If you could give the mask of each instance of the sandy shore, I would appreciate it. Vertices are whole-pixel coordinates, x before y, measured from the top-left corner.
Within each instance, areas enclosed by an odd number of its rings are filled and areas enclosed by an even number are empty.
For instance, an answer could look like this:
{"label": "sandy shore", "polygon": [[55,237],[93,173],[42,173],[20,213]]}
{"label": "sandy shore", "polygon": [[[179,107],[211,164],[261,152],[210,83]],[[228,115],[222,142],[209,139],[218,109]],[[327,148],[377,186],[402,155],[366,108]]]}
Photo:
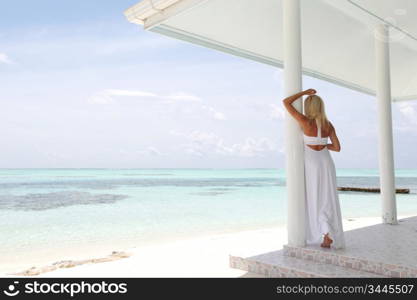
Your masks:
{"label": "sandy shore", "polygon": [[[236,254],[253,255],[265,252],[281,249],[287,240],[286,227],[276,227],[274,228],[237,232],[200,238],[196,238],[155,245],[125,249],[126,255],[113,255],[109,253],[108,257],[94,258],[86,258],[79,264],[67,260],[62,266],[54,267],[53,261],[50,266],[36,266],[49,271],[38,275],[42,277],[237,277],[244,276],[247,272],[229,268],[229,254]],[[377,217],[371,218],[359,218],[343,219],[344,231],[380,223],[381,219]],[[403,215],[398,218],[410,217]]]}

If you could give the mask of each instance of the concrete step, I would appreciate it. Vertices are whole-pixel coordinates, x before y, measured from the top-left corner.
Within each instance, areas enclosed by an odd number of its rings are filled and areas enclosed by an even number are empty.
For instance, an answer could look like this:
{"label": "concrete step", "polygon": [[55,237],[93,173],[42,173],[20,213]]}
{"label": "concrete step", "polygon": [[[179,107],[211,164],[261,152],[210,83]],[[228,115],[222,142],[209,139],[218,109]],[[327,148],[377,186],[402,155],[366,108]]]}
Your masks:
{"label": "concrete step", "polygon": [[313,277],[322,277],[326,278],[337,277],[369,278],[374,277],[376,278],[384,276],[368,272],[339,266],[321,262],[309,261],[294,257],[286,256],[283,250],[279,250],[251,257],[230,256],[230,267],[247,271],[251,273],[259,274],[265,277],[296,277],[300,278]]}
{"label": "concrete step", "polygon": [[[312,246],[300,247],[284,245],[283,251],[285,256],[309,262],[321,263],[341,267],[348,268],[354,270],[372,273],[385,277],[417,277],[417,266],[413,264],[406,265],[383,257],[384,253],[383,248],[377,252],[376,251],[368,253],[366,248],[359,252],[354,249],[340,250],[327,249],[316,246]],[[398,251],[398,256],[400,256],[400,251]]]}

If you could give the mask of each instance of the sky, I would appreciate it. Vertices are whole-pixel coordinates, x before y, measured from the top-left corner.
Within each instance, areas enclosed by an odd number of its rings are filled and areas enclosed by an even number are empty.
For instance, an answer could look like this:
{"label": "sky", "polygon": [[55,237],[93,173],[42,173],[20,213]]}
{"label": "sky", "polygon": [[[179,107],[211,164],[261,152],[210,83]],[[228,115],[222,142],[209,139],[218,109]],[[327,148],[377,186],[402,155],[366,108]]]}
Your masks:
{"label": "sky", "polygon": [[[1,0],[0,25],[0,168],[283,168],[285,164],[283,137],[284,113],[282,105],[282,70],[149,32],[125,19],[123,11],[138,0],[9,1]],[[342,152],[332,154],[337,168],[378,168],[376,99],[372,97],[316,79],[303,77],[303,88],[315,88],[325,101],[328,117],[334,125],[342,145]],[[393,122],[395,163],[397,168],[417,168],[417,102],[393,103]]]}

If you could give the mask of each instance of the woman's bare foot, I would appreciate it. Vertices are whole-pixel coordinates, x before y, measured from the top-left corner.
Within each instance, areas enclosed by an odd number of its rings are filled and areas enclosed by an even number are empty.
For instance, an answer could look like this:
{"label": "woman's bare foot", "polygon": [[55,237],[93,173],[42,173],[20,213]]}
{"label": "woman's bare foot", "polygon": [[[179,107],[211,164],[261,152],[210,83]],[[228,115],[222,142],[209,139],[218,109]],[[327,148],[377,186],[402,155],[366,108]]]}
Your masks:
{"label": "woman's bare foot", "polygon": [[324,235],[323,242],[321,245],[321,247],[326,248],[330,248],[330,246],[333,241],[328,235],[328,233]]}

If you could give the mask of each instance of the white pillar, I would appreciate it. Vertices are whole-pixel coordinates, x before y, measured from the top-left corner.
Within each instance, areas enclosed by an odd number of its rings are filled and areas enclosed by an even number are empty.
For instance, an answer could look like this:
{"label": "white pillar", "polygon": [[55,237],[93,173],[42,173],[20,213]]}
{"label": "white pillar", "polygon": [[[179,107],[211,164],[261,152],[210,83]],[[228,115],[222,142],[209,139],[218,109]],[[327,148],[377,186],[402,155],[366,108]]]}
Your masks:
{"label": "white pillar", "polygon": [[[301,128],[298,123],[286,112],[285,133],[286,173],[287,197],[287,202],[288,210],[287,214],[288,244],[294,246],[305,246],[305,193],[304,170],[304,152]],[[301,44],[301,31],[300,0],[283,0],[283,15],[284,77],[284,97],[300,92],[302,88],[302,67]],[[301,112],[303,104],[301,98],[293,103],[294,107]]]}
{"label": "white pillar", "polygon": [[376,68],[376,92],[378,115],[379,152],[379,161],[380,183],[382,207],[382,215],[383,223],[392,224],[397,224],[396,198],[395,191],[395,178],[394,167],[393,144],[392,122],[391,103],[390,59],[389,44],[389,28],[384,24],[380,24],[376,26],[375,35],[375,46]]}

